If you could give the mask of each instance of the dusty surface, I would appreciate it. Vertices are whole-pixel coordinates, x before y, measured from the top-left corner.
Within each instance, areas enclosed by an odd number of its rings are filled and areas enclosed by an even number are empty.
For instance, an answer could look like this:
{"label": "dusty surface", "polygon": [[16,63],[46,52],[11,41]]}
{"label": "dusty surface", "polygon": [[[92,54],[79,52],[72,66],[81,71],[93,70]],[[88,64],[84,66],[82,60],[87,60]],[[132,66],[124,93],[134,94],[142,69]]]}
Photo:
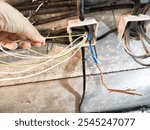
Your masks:
{"label": "dusty surface", "polygon": [[[105,73],[105,80],[110,87],[123,89],[132,88],[137,89],[137,92],[143,95],[142,97],[136,96],[131,96],[122,94],[114,93],[109,93],[102,86],[100,82],[99,76],[99,72],[96,68],[92,60],[87,47],[86,54],[87,75],[87,88],[84,103],[83,101],[82,110],[84,112],[97,112],[106,111],[124,108],[131,107],[146,105],[150,105],[150,86],[149,73],[150,69],[142,67],[133,61],[131,57],[127,55],[122,46],[117,39],[117,35],[114,33],[99,41],[98,41],[96,46],[99,59],[100,59],[101,65]],[[78,108],[82,92],[82,82],[81,53],[79,52],[69,61],[59,66],[54,69],[43,74],[38,76],[21,80],[0,82],[0,112],[79,112]],[[88,16],[96,18],[99,22],[98,36],[102,34],[116,25],[113,15],[112,11],[90,14]],[[25,63],[33,61],[31,60],[19,60],[15,58],[9,57],[4,56],[6,61],[17,63]],[[64,45],[55,44],[53,48],[50,52],[52,54],[57,53],[64,48]],[[17,71],[21,68],[6,67],[1,66],[0,69],[2,71]],[[50,64],[46,65],[36,69],[29,73],[34,73],[50,66]],[[117,23],[118,18],[123,11],[115,11],[115,18]],[[7,75],[5,76],[1,74],[0,77],[3,78],[11,78],[11,75]],[[41,48],[42,52],[45,52],[45,48]],[[22,49],[19,53],[23,53]],[[51,64],[55,64],[56,61]]]}

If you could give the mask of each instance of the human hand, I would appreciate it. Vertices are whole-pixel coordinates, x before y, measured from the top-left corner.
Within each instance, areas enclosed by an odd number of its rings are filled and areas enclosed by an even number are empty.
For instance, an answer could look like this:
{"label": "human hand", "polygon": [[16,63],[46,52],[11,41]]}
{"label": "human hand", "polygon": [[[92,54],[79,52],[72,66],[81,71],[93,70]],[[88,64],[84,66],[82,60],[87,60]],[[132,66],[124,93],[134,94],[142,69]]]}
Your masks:
{"label": "human hand", "polygon": [[40,35],[40,34],[30,22],[17,10],[10,5],[5,2],[1,1],[0,2],[0,45],[1,45],[9,49],[15,50],[16,49],[18,45],[16,41],[21,41],[19,45],[20,46],[23,48],[30,48],[31,46],[31,44],[35,46],[40,46],[44,44],[45,44],[45,38]]}

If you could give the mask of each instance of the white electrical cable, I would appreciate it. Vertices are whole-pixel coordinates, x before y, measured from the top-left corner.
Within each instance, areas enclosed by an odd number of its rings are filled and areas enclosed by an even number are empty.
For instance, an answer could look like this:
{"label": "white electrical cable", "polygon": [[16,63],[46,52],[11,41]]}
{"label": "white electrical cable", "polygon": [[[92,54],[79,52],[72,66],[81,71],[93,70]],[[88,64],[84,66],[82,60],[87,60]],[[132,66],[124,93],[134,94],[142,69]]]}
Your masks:
{"label": "white electrical cable", "polygon": [[[0,74],[7,74],[11,75],[16,74],[24,73],[35,68],[48,63],[56,59],[58,57],[54,57],[56,58],[50,59],[44,62],[29,68],[21,71],[13,72],[4,72],[0,71]],[[83,39],[79,44],[80,46],[80,44],[84,44],[86,42],[87,36],[88,35],[84,35],[83,37],[82,35]],[[60,54],[66,50],[72,43],[63,50],[58,54]]]}
{"label": "white electrical cable", "polygon": [[63,63],[68,61],[70,59],[79,51],[82,46],[82,44],[75,52],[75,53],[68,58],[61,62],[60,62],[53,66],[44,70],[34,74],[24,76],[20,77],[10,78],[4,79],[0,79],[0,82],[5,81],[15,80],[19,80],[27,78],[29,78],[39,75],[48,71],[58,66]]}
{"label": "white electrical cable", "polygon": [[[63,50],[59,53],[52,57],[53,59],[51,60],[50,61],[54,60],[56,58],[58,58],[64,56],[65,54],[62,54],[66,51],[67,52],[66,55],[68,53],[75,49],[78,45],[78,44],[71,48],[68,48],[71,46],[78,40],[83,37],[84,39],[84,35],[82,35],[82,36],[76,39],[69,45]],[[0,66],[6,66],[17,67],[32,66],[34,67],[34,65],[38,64],[38,65],[42,63],[47,62],[45,61],[37,62],[29,64],[18,64],[8,63],[4,61],[0,60],[1,63],[4,63],[1,65],[0,63]],[[2,74],[8,74],[8,72],[0,72]],[[4,51],[5,51],[2,47],[1,49]],[[13,74],[15,73],[10,73]],[[19,73],[18,71],[17,73]]]}
{"label": "white electrical cable", "polygon": [[[26,59],[36,58],[37,59],[49,59],[54,57],[56,56],[36,56],[26,55],[14,53],[9,52],[5,50],[0,46],[0,50],[1,50],[5,53],[9,55],[17,58]],[[84,37],[85,34],[76,39],[71,43],[70,44],[70,45],[65,48],[61,53],[59,53],[60,56],[61,54],[62,53],[76,42],[83,37]]]}

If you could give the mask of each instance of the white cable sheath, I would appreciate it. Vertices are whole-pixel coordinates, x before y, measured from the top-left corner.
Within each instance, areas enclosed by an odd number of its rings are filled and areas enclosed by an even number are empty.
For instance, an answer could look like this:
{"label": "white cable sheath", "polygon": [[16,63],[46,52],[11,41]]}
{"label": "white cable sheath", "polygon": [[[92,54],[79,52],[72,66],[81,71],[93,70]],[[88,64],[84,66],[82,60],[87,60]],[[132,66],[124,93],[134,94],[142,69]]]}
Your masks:
{"label": "white cable sheath", "polygon": [[70,59],[79,51],[82,46],[80,46],[75,52],[75,53],[68,58],[61,62],[60,62],[53,66],[44,70],[34,74],[24,76],[20,77],[10,78],[4,79],[0,79],[0,82],[5,81],[19,80],[27,78],[31,78],[31,77],[39,75],[48,71],[58,66],[63,63],[68,61]]}
{"label": "white cable sheath", "polygon": [[[49,59],[54,57],[56,56],[36,56],[26,55],[14,53],[9,52],[5,50],[0,46],[0,50],[1,50],[5,53],[11,56],[22,59],[32,59],[30,58],[35,59],[33,58],[40,59]],[[84,36],[85,35],[81,36],[73,41],[73,42],[69,44],[71,45],[69,45],[60,53],[59,54],[59,55],[62,53],[76,42]],[[58,55],[58,54],[57,54],[57,55]]]}
{"label": "white cable sheath", "polygon": [[[52,61],[58,57],[54,57],[56,58],[50,59],[44,62],[29,68],[21,71],[13,72],[4,72],[0,71],[0,74],[10,74],[8,75],[17,74],[24,73],[37,67],[41,67],[40,66],[48,63]],[[83,43],[84,44],[86,40],[87,36],[78,44]],[[58,54],[62,54],[60,53],[64,52],[64,50],[66,50],[67,47],[66,47],[63,51]],[[83,37],[83,36],[82,35],[82,37]],[[71,42],[71,44],[72,44],[72,43]],[[70,46],[70,45],[69,44],[69,46]]]}

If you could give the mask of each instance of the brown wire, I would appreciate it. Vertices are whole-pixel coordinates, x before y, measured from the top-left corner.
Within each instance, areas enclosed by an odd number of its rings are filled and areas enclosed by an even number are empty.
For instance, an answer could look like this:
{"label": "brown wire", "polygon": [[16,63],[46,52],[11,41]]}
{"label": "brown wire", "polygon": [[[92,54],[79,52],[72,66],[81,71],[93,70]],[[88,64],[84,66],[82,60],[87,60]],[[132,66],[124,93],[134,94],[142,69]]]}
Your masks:
{"label": "brown wire", "polygon": [[132,92],[137,90],[133,89],[122,90],[118,89],[112,89],[105,83],[104,78],[104,74],[99,65],[96,65],[98,69],[100,72],[100,77],[102,85],[111,93],[112,92],[122,93],[132,95],[143,96],[140,94]]}

